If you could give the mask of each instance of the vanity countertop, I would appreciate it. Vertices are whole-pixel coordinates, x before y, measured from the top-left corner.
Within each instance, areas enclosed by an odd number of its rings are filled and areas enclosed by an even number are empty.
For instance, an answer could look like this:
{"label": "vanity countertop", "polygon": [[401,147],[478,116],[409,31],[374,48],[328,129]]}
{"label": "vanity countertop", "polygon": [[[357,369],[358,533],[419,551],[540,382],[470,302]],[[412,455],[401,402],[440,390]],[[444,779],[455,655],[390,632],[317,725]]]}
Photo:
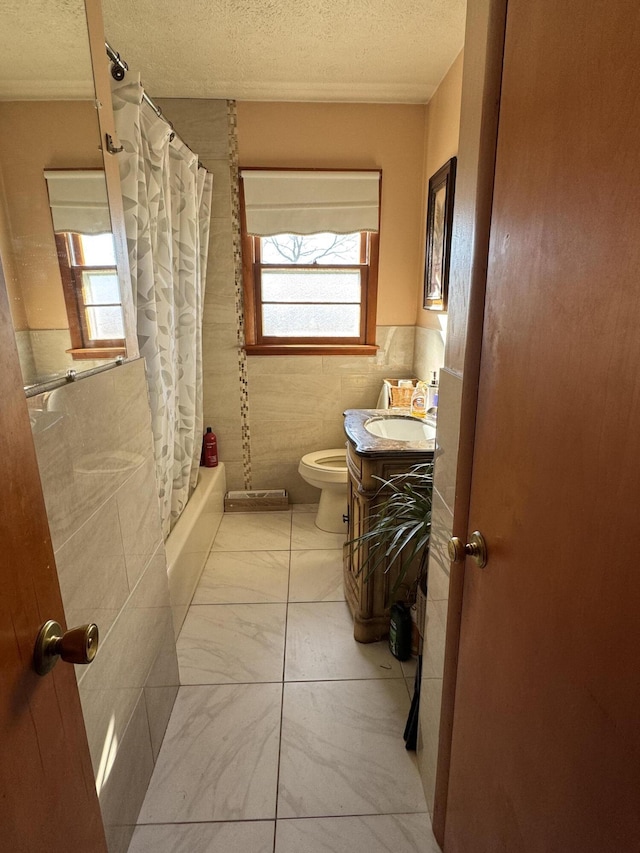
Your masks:
{"label": "vanity countertop", "polygon": [[[373,435],[365,428],[365,423],[374,418],[410,418],[409,414],[402,414],[389,409],[349,409],[344,412],[344,429],[347,437],[357,455],[370,458],[389,457],[401,457],[407,454],[425,453],[425,458],[433,457],[435,449],[435,439],[410,441],[384,438]],[[435,422],[430,418],[425,422],[435,427]]]}

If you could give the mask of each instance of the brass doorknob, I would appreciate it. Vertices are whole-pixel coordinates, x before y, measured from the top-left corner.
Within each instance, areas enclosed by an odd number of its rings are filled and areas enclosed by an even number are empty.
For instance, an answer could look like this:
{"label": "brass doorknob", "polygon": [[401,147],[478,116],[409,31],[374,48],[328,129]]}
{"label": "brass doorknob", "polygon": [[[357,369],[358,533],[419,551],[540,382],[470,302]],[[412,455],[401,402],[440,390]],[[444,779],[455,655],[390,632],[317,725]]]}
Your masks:
{"label": "brass doorknob", "polygon": [[94,623],[86,624],[63,632],[59,623],[49,619],[41,628],[36,639],[33,658],[34,669],[40,675],[46,675],[56,664],[60,658],[67,662],[78,664],[88,664],[94,659],[98,649],[99,637],[98,626]]}
{"label": "brass doorknob", "polygon": [[448,553],[450,561],[457,563],[463,562],[466,556],[471,556],[479,567],[482,568],[487,564],[487,550],[484,538],[479,531],[474,531],[471,536],[469,543],[465,544],[459,537],[451,537],[448,543]]}

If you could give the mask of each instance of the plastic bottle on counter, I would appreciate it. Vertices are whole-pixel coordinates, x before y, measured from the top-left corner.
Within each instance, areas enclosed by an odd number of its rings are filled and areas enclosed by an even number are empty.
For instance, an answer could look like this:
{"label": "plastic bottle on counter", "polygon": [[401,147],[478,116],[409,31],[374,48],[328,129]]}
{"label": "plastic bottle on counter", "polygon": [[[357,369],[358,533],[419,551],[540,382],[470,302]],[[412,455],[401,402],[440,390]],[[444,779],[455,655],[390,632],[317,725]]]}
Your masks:
{"label": "plastic bottle on counter", "polygon": [[416,387],[412,395],[410,407],[410,414],[414,417],[424,418],[426,416],[427,408],[427,391],[425,383],[421,380],[417,382]]}
{"label": "plastic bottle on counter", "polygon": [[206,432],[203,438],[202,463],[205,467],[216,467],[218,463],[217,439],[211,427],[207,427]]}
{"label": "plastic bottle on counter", "polygon": [[427,402],[427,410],[429,414],[435,415],[437,412],[439,392],[439,385],[436,371],[432,371],[432,378],[427,390],[428,391]]}

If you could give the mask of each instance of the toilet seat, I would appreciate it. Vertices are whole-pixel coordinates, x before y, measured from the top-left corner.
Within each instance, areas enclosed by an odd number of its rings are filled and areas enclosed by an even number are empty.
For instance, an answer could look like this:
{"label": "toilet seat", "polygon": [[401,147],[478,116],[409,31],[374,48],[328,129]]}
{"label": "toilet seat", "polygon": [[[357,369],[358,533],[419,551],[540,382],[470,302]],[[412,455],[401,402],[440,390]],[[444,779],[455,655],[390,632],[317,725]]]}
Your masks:
{"label": "toilet seat", "polygon": [[304,471],[314,479],[323,481],[325,483],[347,483],[346,447],[312,452],[303,456],[300,461],[299,470],[302,475]]}

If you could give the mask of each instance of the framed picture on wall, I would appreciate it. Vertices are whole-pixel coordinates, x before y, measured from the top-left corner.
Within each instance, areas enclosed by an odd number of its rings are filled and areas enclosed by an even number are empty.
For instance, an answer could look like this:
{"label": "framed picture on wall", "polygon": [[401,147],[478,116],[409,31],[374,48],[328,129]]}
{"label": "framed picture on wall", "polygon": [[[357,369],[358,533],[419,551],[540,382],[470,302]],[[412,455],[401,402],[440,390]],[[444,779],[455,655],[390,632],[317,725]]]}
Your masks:
{"label": "framed picture on wall", "polygon": [[448,284],[456,166],[456,160],[454,156],[430,178],[428,192],[424,296],[424,309],[447,311]]}

